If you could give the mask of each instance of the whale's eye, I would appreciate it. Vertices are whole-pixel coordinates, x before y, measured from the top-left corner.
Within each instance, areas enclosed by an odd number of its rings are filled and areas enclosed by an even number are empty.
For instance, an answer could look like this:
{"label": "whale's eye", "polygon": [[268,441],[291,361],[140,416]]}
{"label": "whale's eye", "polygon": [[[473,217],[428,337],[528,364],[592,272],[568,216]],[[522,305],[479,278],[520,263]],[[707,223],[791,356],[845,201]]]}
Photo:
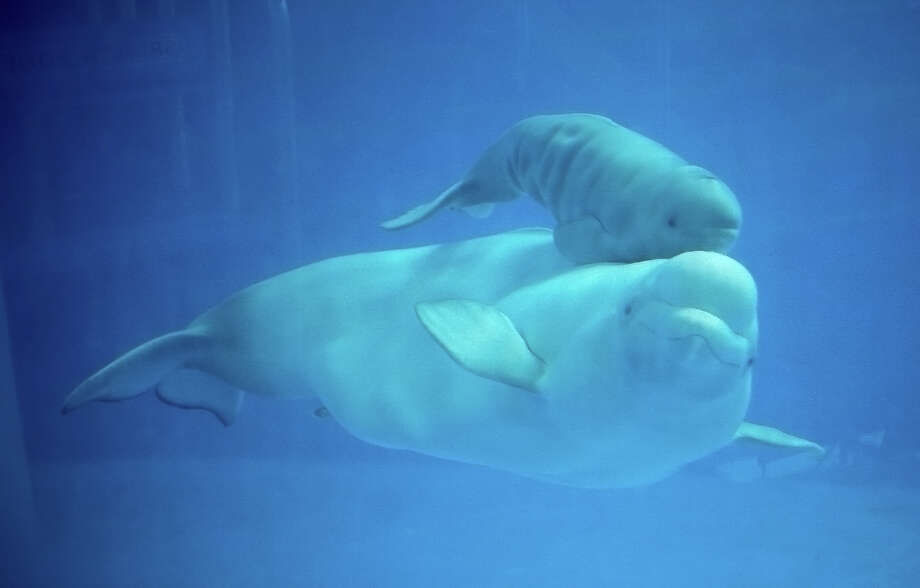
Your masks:
{"label": "whale's eye", "polygon": [[747,361],[746,366],[750,368],[754,363],[755,361],[754,357],[750,357]]}
{"label": "whale's eye", "polygon": [[677,224],[676,216],[672,215],[668,217],[667,221],[667,225],[671,228],[676,228]]}
{"label": "whale's eye", "polygon": [[624,315],[630,315],[632,312],[632,304],[630,303],[626,305],[624,309]]}

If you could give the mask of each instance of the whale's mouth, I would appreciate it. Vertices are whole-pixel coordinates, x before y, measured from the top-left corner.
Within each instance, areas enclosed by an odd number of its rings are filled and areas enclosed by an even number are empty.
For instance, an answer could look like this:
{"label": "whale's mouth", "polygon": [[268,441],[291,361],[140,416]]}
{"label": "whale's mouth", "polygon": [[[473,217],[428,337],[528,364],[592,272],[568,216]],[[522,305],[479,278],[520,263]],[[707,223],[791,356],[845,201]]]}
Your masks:
{"label": "whale's mouth", "polygon": [[723,226],[707,228],[706,241],[706,250],[724,252],[728,250],[736,241],[740,230],[735,226],[731,227]]}
{"label": "whale's mouth", "polygon": [[706,348],[716,360],[726,365],[740,368],[750,366],[753,362],[755,351],[753,342],[735,331],[721,318],[705,310],[697,308],[676,306],[662,300],[651,300],[642,304],[636,317],[638,323],[659,338],[698,344]]}

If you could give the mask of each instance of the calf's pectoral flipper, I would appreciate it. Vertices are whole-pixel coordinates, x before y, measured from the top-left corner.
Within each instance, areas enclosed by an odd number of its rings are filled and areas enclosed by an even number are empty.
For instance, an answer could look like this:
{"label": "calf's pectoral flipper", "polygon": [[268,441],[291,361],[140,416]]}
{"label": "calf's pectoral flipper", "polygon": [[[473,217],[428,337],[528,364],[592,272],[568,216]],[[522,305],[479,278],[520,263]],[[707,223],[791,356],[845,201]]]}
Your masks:
{"label": "calf's pectoral flipper", "polygon": [[602,225],[596,216],[586,215],[575,219],[558,223],[553,232],[554,242],[559,250],[576,263],[589,263],[596,260],[597,251],[609,250],[613,237]]}
{"label": "calf's pectoral flipper", "polygon": [[201,408],[211,411],[225,424],[231,424],[242,399],[242,392],[231,388],[216,378],[197,372],[198,376],[190,375],[191,370],[180,370],[214,351],[215,343],[208,335],[194,330],[184,330],[167,334],[140,345],[115,360],[88,378],[67,396],[62,407],[62,413],[66,414],[92,401],[119,401],[137,396],[153,386],[157,386],[158,397],[170,404],[186,408]]}
{"label": "calf's pectoral flipper", "polygon": [[745,421],[740,425],[735,434],[734,439],[747,439],[775,446],[798,449],[805,449],[816,453],[819,455],[824,455],[826,451],[822,446],[816,443],[784,432],[778,429],[772,427],[751,423]]}

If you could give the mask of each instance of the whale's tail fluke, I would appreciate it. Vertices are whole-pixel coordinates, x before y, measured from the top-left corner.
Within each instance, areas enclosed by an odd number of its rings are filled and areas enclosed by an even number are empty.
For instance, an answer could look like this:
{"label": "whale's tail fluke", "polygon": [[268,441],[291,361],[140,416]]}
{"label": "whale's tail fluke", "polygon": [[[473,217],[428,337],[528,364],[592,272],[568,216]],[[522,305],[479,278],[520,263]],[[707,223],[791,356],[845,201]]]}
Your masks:
{"label": "whale's tail fluke", "polygon": [[140,345],[115,360],[91,376],[70,393],[65,400],[61,410],[64,415],[92,401],[118,401],[135,397],[155,385],[159,399],[169,404],[184,408],[201,408],[211,412],[226,425],[232,424],[242,400],[243,392],[230,387],[222,381],[202,372],[185,367],[194,365],[204,355],[213,351],[214,341],[206,334],[191,330],[184,330],[166,334]]}

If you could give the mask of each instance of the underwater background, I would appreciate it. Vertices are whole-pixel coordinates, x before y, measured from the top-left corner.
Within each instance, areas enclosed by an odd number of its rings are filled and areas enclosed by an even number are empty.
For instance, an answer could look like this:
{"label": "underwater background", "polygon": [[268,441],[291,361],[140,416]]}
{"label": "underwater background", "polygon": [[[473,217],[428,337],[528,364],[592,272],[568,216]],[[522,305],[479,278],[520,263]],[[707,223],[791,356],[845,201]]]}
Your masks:
{"label": "underwater background", "polygon": [[[920,233],[918,229],[920,164],[920,1],[652,1],[326,2],[215,0],[40,1],[3,3],[0,36],[0,224],[4,331],[0,329],[0,493],[3,586],[813,586],[920,586],[920,405],[916,398],[920,369]],[[553,486],[502,472],[368,445],[348,435],[331,419],[316,419],[313,400],[247,398],[237,422],[226,428],[205,411],[177,411],[148,394],[120,404],[91,406],[62,418],[61,401],[83,379],[127,349],[185,323],[232,292],[282,271],[331,256],[456,240],[553,222],[547,211],[528,198],[501,205],[485,220],[445,212],[406,232],[386,232],[377,223],[445,189],[504,130],[527,115],[587,111],[610,117],[718,174],[738,195],[745,221],[732,255],[750,270],[758,284],[760,339],[749,417],[822,443],[829,451],[823,462],[804,461],[785,451],[736,444],[651,487],[599,491]]]}

